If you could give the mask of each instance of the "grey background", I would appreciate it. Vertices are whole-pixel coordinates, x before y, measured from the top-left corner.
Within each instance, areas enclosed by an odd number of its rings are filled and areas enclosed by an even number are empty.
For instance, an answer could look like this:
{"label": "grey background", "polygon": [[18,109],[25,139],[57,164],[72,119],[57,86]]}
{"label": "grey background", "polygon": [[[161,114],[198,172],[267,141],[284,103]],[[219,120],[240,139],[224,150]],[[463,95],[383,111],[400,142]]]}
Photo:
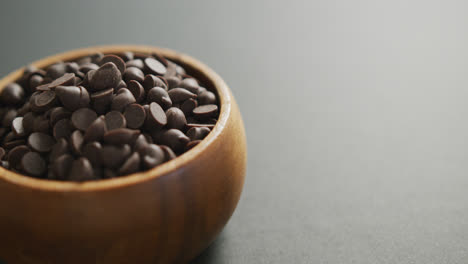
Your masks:
{"label": "grey background", "polygon": [[403,0],[253,1],[120,1],[3,1],[0,9],[0,75],[4,75],[26,63],[57,52],[98,44],[130,43],[156,45],[172,48],[192,55],[208,64],[224,78],[231,88],[241,108],[246,126],[249,150],[248,169],[244,192],[236,212],[220,237],[194,263],[448,263],[468,263],[468,117],[468,50],[466,1]]}

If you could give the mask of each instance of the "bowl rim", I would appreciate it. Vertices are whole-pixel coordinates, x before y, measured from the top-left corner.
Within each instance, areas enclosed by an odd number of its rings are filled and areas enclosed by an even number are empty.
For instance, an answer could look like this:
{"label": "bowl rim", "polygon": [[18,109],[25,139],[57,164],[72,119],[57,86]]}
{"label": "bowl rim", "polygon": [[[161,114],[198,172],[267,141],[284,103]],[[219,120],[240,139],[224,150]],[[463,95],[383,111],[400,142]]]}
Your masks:
{"label": "bowl rim", "polygon": [[[130,51],[138,53],[158,53],[169,59],[183,64],[199,72],[211,82],[218,95],[220,103],[220,111],[218,120],[214,127],[207,137],[194,147],[176,158],[149,170],[115,178],[81,182],[73,182],[39,179],[19,174],[1,167],[0,168],[0,181],[3,181],[26,188],[43,191],[62,192],[86,192],[107,190],[126,187],[152,180],[171,173],[177,169],[186,165],[194,160],[215,141],[225,128],[231,112],[231,94],[227,85],[221,77],[216,72],[206,65],[198,60],[186,54],[169,49],[153,46],[124,44],[122,45],[103,45],[71,50],[46,57],[29,64],[41,68],[60,61],[65,61],[74,59],[98,52],[107,53],[121,53],[126,51]],[[0,91],[9,83],[19,78],[23,74],[24,67],[14,71],[0,79]]]}

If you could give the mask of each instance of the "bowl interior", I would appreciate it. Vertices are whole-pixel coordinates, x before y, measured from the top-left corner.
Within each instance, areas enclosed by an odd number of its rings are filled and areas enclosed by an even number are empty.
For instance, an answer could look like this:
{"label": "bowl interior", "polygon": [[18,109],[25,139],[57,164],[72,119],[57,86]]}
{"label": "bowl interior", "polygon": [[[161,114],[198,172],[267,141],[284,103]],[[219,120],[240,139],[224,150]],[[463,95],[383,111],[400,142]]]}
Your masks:
{"label": "bowl interior", "polygon": [[[100,46],[74,50],[51,56],[32,63],[31,64],[39,68],[43,68],[60,61],[69,61],[98,52],[106,53],[121,53],[127,51],[146,54],[155,52],[179,64],[185,68],[188,74],[199,79],[206,88],[216,93],[218,96],[220,107],[220,111],[218,120],[215,126],[205,139],[193,148],[174,159],[164,163],[150,170],[136,173],[126,176],[109,179],[83,182],[68,182],[31,178],[0,167],[0,179],[29,188],[40,189],[46,191],[78,191],[83,192],[87,191],[106,190],[112,188],[119,188],[155,178],[169,173],[189,162],[195,159],[223,130],[228,119],[231,108],[231,96],[228,88],[224,81],[214,71],[204,64],[189,56],[168,49],[149,46],[127,45],[117,45],[115,46]],[[11,73],[0,80],[0,91],[9,83],[13,82],[19,78],[23,72],[22,68]]]}

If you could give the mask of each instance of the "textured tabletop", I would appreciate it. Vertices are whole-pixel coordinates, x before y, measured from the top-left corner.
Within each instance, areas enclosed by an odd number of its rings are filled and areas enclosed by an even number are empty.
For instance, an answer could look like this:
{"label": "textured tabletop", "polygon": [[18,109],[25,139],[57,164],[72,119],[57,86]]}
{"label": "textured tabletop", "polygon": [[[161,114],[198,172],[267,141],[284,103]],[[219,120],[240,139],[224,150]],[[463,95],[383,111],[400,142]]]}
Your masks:
{"label": "textured tabletop", "polygon": [[468,263],[468,50],[466,1],[381,0],[282,1],[120,1],[9,1],[0,8],[0,75],[4,75],[26,63],[57,52],[98,44],[132,43],[164,46],[188,53],[208,64],[222,76],[231,88],[240,106],[246,126],[249,155],[245,188],[237,210],[221,235],[194,263],[232,264],[259,263],[407,264],[412,263],[438,264]]}

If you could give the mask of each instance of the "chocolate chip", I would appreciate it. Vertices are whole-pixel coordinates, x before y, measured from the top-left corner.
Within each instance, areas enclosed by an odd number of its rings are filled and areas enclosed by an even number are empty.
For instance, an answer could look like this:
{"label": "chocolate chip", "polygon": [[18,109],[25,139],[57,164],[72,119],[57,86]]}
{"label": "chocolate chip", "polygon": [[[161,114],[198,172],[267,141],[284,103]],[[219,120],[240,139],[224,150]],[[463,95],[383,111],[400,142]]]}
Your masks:
{"label": "chocolate chip", "polygon": [[32,75],[30,79],[29,78],[29,83],[30,91],[35,91],[38,86],[42,83],[43,79],[43,77],[39,75]]}
{"label": "chocolate chip", "polygon": [[125,108],[124,115],[126,121],[127,119],[127,125],[129,128],[136,129],[141,127],[144,123],[146,119],[146,112],[144,108],[141,105],[137,104],[130,104]]}
{"label": "chocolate chip", "polygon": [[30,151],[30,149],[25,145],[19,145],[10,150],[8,154],[8,161],[11,168],[20,169],[20,166],[21,160],[24,155]]}
{"label": "chocolate chip", "polygon": [[84,141],[88,142],[93,141],[97,141],[101,140],[103,136],[107,131],[106,123],[105,118],[104,116],[100,116],[100,117],[94,120],[89,126],[86,130],[84,137]]}
{"label": "chocolate chip", "polygon": [[125,62],[119,57],[115,55],[107,55],[103,57],[100,62],[100,65],[102,65],[106,63],[111,62],[116,65],[116,66],[121,73],[122,74],[125,72],[126,66]]}
{"label": "chocolate chip", "polygon": [[62,76],[56,79],[49,84],[48,83],[48,88],[51,89],[55,88],[58,86],[71,86],[75,85],[75,74],[73,73],[67,73]]}
{"label": "chocolate chip", "polygon": [[137,137],[139,133],[139,131],[125,128],[120,128],[118,129],[110,130],[104,134],[103,139],[105,143],[117,145],[126,144],[130,144],[134,142]]}
{"label": "chocolate chip", "polygon": [[31,106],[29,101],[25,103],[22,107],[18,109],[17,114],[20,116],[22,116],[31,111]]}
{"label": "chocolate chip", "polygon": [[120,168],[119,171],[119,175],[126,175],[134,173],[140,170],[140,155],[136,152],[134,152],[124,163]]}
{"label": "chocolate chip", "polygon": [[142,70],[144,69],[144,64],[142,60],[140,59],[133,59],[135,60],[130,60],[126,62],[126,64],[127,68],[134,67],[139,69]]}
{"label": "chocolate chip", "polygon": [[143,151],[142,153],[142,157],[143,165],[148,169],[152,168],[164,162],[165,158],[165,155],[163,150],[158,146],[154,144],[149,144]]}
{"label": "chocolate chip", "polygon": [[0,96],[0,102],[5,105],[15,105],[20,103],[23,102],[25,93],[24,90],[19,84],[15,83],[10,83],[5,86],[1,91]]}
{"label": "chocolate chip", "polygon": [[36,177],[40,177],[42,175],[46,172],[47,168],[46,162],[44,160],[38,153],[34,152],[29,152],[25,154],[24,154],[21,160],[21,167],[27,174],[32,175]]}
{"label": "chocolate chip", "polygon": [[79,72],[77,73],[76,74],[76,75],[74,79],[74,84],[77,85],[81,85],[83,81],[84,77],[85,79],[85,74],[84,74],[80,72]]}
{"label": "chocolate chip", "polygon": [[131,104],[136,102],[135,98],[131,92],[126,88],[121,88],[118,92],[116,96],[112,99],[111,105],[111,109],[114,110],[122,112],[127,105]]}
{"label": "chocolate chip", "polygon": [[128,83],[129,81],[134,80],[138,81],[139,82],[143,82],[144,78],[144,76],[143,72],[139,68],[133,67],[128,67],[125,71],[123,75],[123,77],[124,81]]}
{"label": "chocolate chip", "polygon": [[96,120],[97,116],[96,112],[88,108],[82,108],[72,113],[71,122],[74,127],[82,131],[86,131],[90,124]]}
{"label": "chocolate chip", "polygon": [[80,90],[80,107],[87,107],[89,105],[90,99],[89,93],[87,91],[83,86],[78,86]]}
{"label": "chocolate chip", "polygon": [[204,87],[200,86],[199,85],[199,90],[198,95],[203,92],[208,90]]}
{"label": "chocolate chip", "polygon": [[174,88],[170,90],[169,91],[168,93],[173,103],[179,103],[189,99],[192,98],[194,99],[197,98],[197,95],[183,88]]}
{"label": "chocolate chip", "polygon": [[60,120],[54,125],[53,130],[53,134],[55,138],[56,139],[65,138],[69,138],[70,135],[72,131],[72,128],[70,120],[66,118]]}
{"label": "chocolate chip", "polygon": [[106,145],[102,147],[101,154],[101,160],[103,165],[108,168],[116,168],[130,155],[131,151],[131,149],[129,145],[118,146],[110,145]]}
{"label": "chocolate chip", "polygon": [[50,160],[54,160],[63,155],[68,153],[68,145],[67,141],[63,138],[60,138],[55,144],[52,148],[50,153],[49,158]]}
{"label": "chocolate chip", "polygon": [[79,65],[75,62],[69,62],[65,63],[66,72],[69,73],[75,73],[79,72]]}
{"label": "chocolate chip", "polygon": [[167,90],[167,84],[159,77],[151,74],[147,74],[149,75],[146,75],[143,82],[143,86],[146,91],[147,91],[154,87],[161,87]]}
{"label": "chocolate chip", "polygon": [[96,70],[100,67],[96,64],[92,63],[86,63],[81,65],[80,66],[79,71],[85,74],[86,74],[90,71],[92,70]]}
{"label": "chocolate chip", "polygon": [[192,141],[195,140],[201,140],[205,138],[210,132],[211,130],[207,127],[192,127],[187,131],[187,135]]}
{"label": "chocolate chip", "polygon": [[[50,113],[50,125],[53,126],[60,120],[66,118],[70,118],[72,113],[63,107],[56,107],[52,109]],[[23,122],[24,124],[24,121]]]}
{"label": "chocolate chip", "polygon": [[170,77],[165,77],[165,78],[167,81],[169,89],[173,89],[174,88],[179,87],[179,85],[181,81],[182,80],[178,77],[176,76],[172,76]]}
{"label": "chocolate chip", "polygon": [[191,141],[186,145],[185,150],[186,151],[190,150],[191,149],[197,145],[202,141],[200,140],[193,140],[195,141]]}
{"label": "chocolate chip", "polygon": [[91,81],[93,77],[97,70],[89,70],[85,75],[84,79],[83,80],[80,85],[83,86],[87,87],[91,90],[92,86],[91,88]]}
{"label": "chocolate chip", "polygon": [[90,56],[87,56],[77,59],[78,66],[79,64],[80,66],[85,64],[92,63]]}
{"label": "chocolate chip", "polygon": [[21,137],[25,135],[25,131],[23,125],[23,117],[16,117],[12,122],[12,131],[17,135],[15,136]]}
{"label": "chocolate chip", "polygon": [[182,66],[176,64],[176,73],[181,76],[187,75],[186,74],[186,73],[185,69],[181,67]]}
{"label": "chocolate chip", "polygon": [[126,62],[134,59],[134,53],[129,51],[125,52],[124,51],[121,55],[121,57],[125,62],[126,60]]}
{"label": "chocolate chip", "polygon": [[82,132],[78,130],[76,130],[71,134],[70,139],[70,143],[71,149],[75,155],[80,155],[81,153],[81,149],[84,141]]}
{"label": "chocolate chip", "polygon": [[97,64],[98,64],[100,60],[101,61],[104,56],[104,54],[100,52],[97,52],[89,56],[91,60],[91,62]]}
{"label": "chocolate chip", "polygon": [[83,107],[88,107],[90,99],[88,93],[84,87],[70,86],[58,86],[55,90],[55,92],[63,106],[69,110],[73,111]]}
{"label": "chocolate chip", "polygon": [[39,132],[35,132],[31,134],[30,134],[28,138],[28,145],[32,150],[43,153],[51,151],[52,148],[55,143],[55,141],[50,135],[43,133]]}
{"label": "chocolate chip", "polygon": [[193,113],[196,117],[201,118],[206,118],[213,117],[217,115],[218,109],[217,105],[211,104],[209,105],[205,105],[199,106],[193,110]]}
{"label": "chocolate chip", "polygon": [[184,128],[187,122],[184,114],[180,109],[175,107],[171,107],[166,111],[167,123],[167,127],[169,128],[173,128],[181,130]]}
{"label": "chocolate chip", "polygon": [[198,101],[200,104],[201,105],[215,104],[216,102],[216,98],[215,94],[209,91],[204,91],[199,94],[198,95]]}
{"label": "chocolate chip", "polygon": [[66,65],[62,62],[49,66],[46,72],[46,77],[48,77],[52,79],[53,80],[58,78],[62,76],[66,73]]}
{"label": "chocolate chip", "polygon": [[113,92],[114,90],[113,88],[109,88],[101,91],[96,92],[92,94],[91,95],[92,106],[94,110],[98,113],[103,114],[109,109],[113,96]]}
{"label": "chocolate chip", "polygon": [[181,104],[180,108],[186,116],[189,115],[191,115],[194,108],[195,109],[198,105],[197,100],[193,99],[188,99]]}
{"label": "chocolate chip", "polygon": [[4,143],[5,150],[6,149],[11,149],[17,146],[26,144],[26,141],[23,139],[14,139],[12,140]]}
{"label": "chocolate chip", "polygon": [[182,152],[186,145],[190,140],[182,131],[175,129],[169,129],[161,135],[161,141],[163,145],[167,145],[168,146],[177,153],[178,153]]}
{"label": "chocolate chip", "polygon": [[105,119],[107,130],[112,130],[126,127],[126,120],[124,116],[120,112],[116,111],[111,111],[105,115]]}
{"label": "chocolate chip", "polygon": [[92,166],[89,160],[83,157],[80,158],[72,162],[70,174],[69,179],[73,181],[84,181],[91,180],[95,179]]}
{"label": "chocolate chip", "polygon": [[44,78],[46,75],[46,71],[42,69],[36,69],[35,71],[31,72],[31,76],[38,75]]}
{"label": "chocolate chip", "polygon": [[175,153],[172,150],[172,149],[167,146],[163,145],[160,145],[160,146],[163,151],[165,156],[165,160],[171,160],[176,158],[177,157]]}
{"label": "chocolate chip", "polygon": [[147,119],[147,125],[150,127],[156,128],[161,127],[167,124],[167,119],[166,115],[164,111],[159,104],[153,102],[149,105],[149,109]]}
{"label": "chocolate chip", "polygon": [[109,89],[99,91],[91,94],[91,99],[92,101],[96,101],[100,103],[103,102],[110,102],[111,100],[114,89],[113,88],[109,88]]}
{"label": "chocolate chip", "polygon": [[49,91],[41,92],[35,96],[35,101],[34,99],[33,105],[36,110],[41,112],[45,111],[49,109],[55,105],[57,101],[56,94],[54,91],[50,90]]}
{"label": "chocolate chip", "polygon": [[7,111],[2,121],[3,128],[4,127],[11,127],[12,123],[12,122],[17,116],[17,111],[15,109],[11,109]]}
{"label": "chocolate chip", "polygon": [[33,122],[33,132],[49,133],[50,126],[49,122],[45,116],[44,115],[40,115],[35,118]]}
{"label": "chocolate chip", "polygon": [[133,150],[138,152],[141,153],[147,147],[149,143],[146,138],[143,134],[140,134],[136,139],[133,146]]}
{"label": "chocolate chip", "polygon": [[52,161],[52,170],[54,173],[56,178],[62,180],[68,179],[69,173],[68,173],[71,169],[73,161],[73,157],[69,154],[65,154],[60,156],[56,159]]}
{"label": "chocolate chip", "polygon": [[122,88],[127,88],[127,85],[125,81],[123,79],[116,88],[115,91],[117,91],[121,89]]}
{"label": "chocolate chip", "polygon": [[199,86],[197,80],[193,78],[184,78],[179,85],[180,87],[184,88],[189,91],[193,93],[198,94],[199,88]]}
{"label": "chocolate chip", "polygon": [[142,85],[138,82],[134,80],[131,80],[128,84],[127,86],[128,90],[132,93],[136,101],[137,102],[141,102],[144,100],[145,96],[145,91]]}
{"label": "chocolate chip", "polygon": [[158,53],[153,53],[152,55],[160,62],[166,67],[168,66],[168,61],[163,56]]}
{"label": "chocolate chip", "polygon": [[167,81],[164,77],[160,76],[156,76],[160,79],[162,80],[160,81],[163,81],[165,85],[163,88],[165,88],[167,90],[169,86]]}
{"label": "chocolate chip", "polygon": [[170,97],[168,93],[164,88],[158,87],[154,87],[148,91],[147,100],[150,104],[150,102],[155,102],[157,103],[165,109],[166,109],[172,106],[172,102]]}
{"label": "chocolate chip", "polygon": [[176,77],[180,74],[177,73],[177,65],[175,63],[168,61],[167,60],[168,64],[166,68],[166,73],[164,75],[165,78]]}
{"label": "chocolate chip", "polygon": [[36,117],[36,115],[32,112],[27,112],[23,117],[23,126],[25,133],[31,133],[33,130],[34,125],[34,121]]}
{"label": "chocolate chip", "polygon": [[36,97],[43,91],[37,90],[39,91],[34,92],[30,97],[28,101],[30,106],[30,110],[34,112],[42,112],[43,109],[38,108],[35,101]]}
{"label": "chocolate chip", "polygon": [[144,61],[146,68],[149,71],[153,74],[160,75],[164,75],[166,72],[166,67],[159,61],[153,58],[149,57],[144,60]]}
{"label": "chocolate chip", "polygon": [[89,81],[92,88],[96,90],[103,90],[109,88],[114,88],[119,84],[122,79],[122,74],[114,63],[108,62],[99,67],[101,68],[96,70]]}
{"label": "chocolate chip", "polygon": [[[45,83],[47,84],[42,84],[37,86],[36,89],[36,91],[49,91],[50,89],[49,87],[50,83]],[[44,79],[43,83],[45,81]]]}
{"label": "chocolate chip", "polygon": [[32,74],[38,70],[38,68],[34,65],[30,64],[30,65],[25,66],[23,70],[23,74],[27,76]]}
{"label": "chocolate chip", "polygon": [[90,142],[88,143],[82,147],[82,155],[88,159],[94,166],[99,166],[101,163],[101,155],[102,147],[100,143],[98,142]]}

